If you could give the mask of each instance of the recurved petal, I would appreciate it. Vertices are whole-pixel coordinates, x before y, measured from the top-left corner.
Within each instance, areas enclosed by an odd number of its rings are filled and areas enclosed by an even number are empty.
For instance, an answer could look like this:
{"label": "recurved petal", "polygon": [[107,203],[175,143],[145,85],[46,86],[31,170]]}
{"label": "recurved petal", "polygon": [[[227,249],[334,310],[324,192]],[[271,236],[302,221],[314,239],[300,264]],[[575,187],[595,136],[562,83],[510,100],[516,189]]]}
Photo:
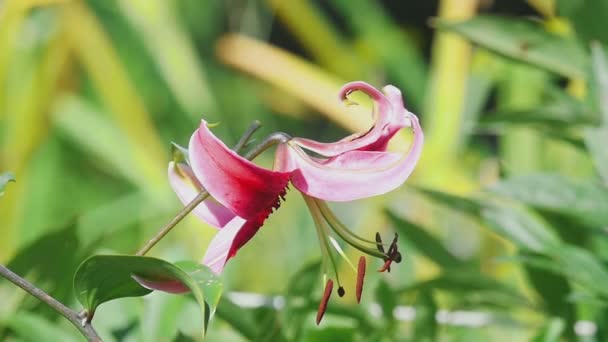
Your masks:
{"label": "recurved petal", "polygon": [[227,261],[232,256],[230,255],[235,239],[239,232],[247,222],[247,221],[237,216],[232,220],[220,231],[216,234],[210,243],[203,259],[202,263],[210,268],[214,272],[217,274],[221,273]]}
{"label": "recurved petal", "polygon": [[[186,205],[192,201],[203,189],[202,185],[198,182],[191,169],[187,164],[181,163],[169,162],[168,173],[169,183],[182,203]],[[193,211],[194,214],[210,225],[217,228],[222,228],[235,217],[235,214],[222,205],[216,202],[210,197],[197,206]]]}
{"label": "recurved petal", "polygon": [[407,153],[402,153],[371,151],[349,151],[338,156],[324,160],[313,159],[297,146],[292,146],[290,155],[291,161],[285,165],[294,165],[294,171],[292,177],[292,183],[298,190],[312,197],[330,201],[348,201],[383,194],[392,190],[402,185],[412,172],[421,154],[423,142],[423,133],[416,116],[411,113],[409,116],[414,134],[413,141]]}
{"label": "recurved petal", "polygon": [[328,157],[336,156],[345,152],[360,149],[364,149],[371,145],[377,145],[379,139],[383,139],[383,133],[386,126],[394,119],[393,106],[384,94],[372,86],[364,82],[358,81],[348,83],[342,87],[339,95],[342,100],[346,99],[347,95],[357,90],[362,91],[369,95],[372,99],[374,103],[374,125],[369,131],[357,133],[349,136],[336,142],[328,143],[324,143],[309,139],[301,138],[294,138],[293,141],[302,147]]}
{"label": "recurved petal", "polygon": [[289,172],[278,172],[265,169],[254,164],[231,150],[210,131],[204,120],[190,139],[189,150],[190,164],[196,177],[207,190],[213,198],[239,216],[246,219],[256,219],[260,213],[274,206],[277,202],[279,196],[285,189],[289,180]]}

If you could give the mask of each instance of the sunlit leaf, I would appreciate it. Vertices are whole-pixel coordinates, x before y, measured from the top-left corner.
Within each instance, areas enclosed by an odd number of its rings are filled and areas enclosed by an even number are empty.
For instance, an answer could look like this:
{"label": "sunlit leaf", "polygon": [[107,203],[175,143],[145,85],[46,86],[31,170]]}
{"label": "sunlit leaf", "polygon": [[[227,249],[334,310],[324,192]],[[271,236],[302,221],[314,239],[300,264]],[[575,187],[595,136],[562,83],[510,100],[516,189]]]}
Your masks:
{"label": "sunlit leaf", "polygon": [[[176,3],[159,0],[122,0],[117,2],[122,12],[130,23],[137,29],[146,48],[150,51],[150,55],[158,66],[162,75],[167,82],[176,99],[182,107],[196,122],[203,113],[213,113],[218,110],[207,83],[205,70],[196,53],[194,44],[177,20],[174,7]],[[164,44],[157,44],[160,40]]]}
{"label": "sunlit leaf", "polygon": [[84,261],[79,267],[74,277],[74,285],[76,297],[91,314],[100,304],[118,298],[143,296],[151,292],[135,281],[133,275],[151,281],[177,281],[189,288],[199,304],[203,322],[202,332],[204,336],[211,315],[217,305],[222,289],[222,285],[218,278],[205,266],[191,263],[183,263],[180,267],[159,259],[149,257],[116,255],[96,255]]}
{"label": "sunlit leaf", "polygon": [[490,188],[493,192],[513,198],[531,206],[574,217],[578,220],[594,227],[601,228],[608,222],[608,189],[596,182],[588,180],[583,181],[575,180],[556,174],[541,173],[511,177],[498,183]]}
{"label": "sunlit leaf", "polygon": [[457,33],[481,46],[512,58],[533,64],[537,66],[560,74],[567,77],[582,78],[586,77],[587,60],[584,51],[575,40],[558,36],[545,30],[541,24],[532,20],[494,16],[481,15],[466,21],[456,22],[441,21],[436,23],[439,28]]}
{"label": "sunlit leaf", "polygon": [[590,128],[585,131],[585,142],[593,158],[598,173],[603,180],[604,184],[608,185],[608,150],[606,147],[606,141],[608,141],[608,60],[605,55],[603,48],[597,43],[592,46],[592,65],[593,75],[592,79],[594,82],[592,89],[596,91],[595,98],[597,99],[599,108],[602,115],[600,127],[594,128]]}
{"label": "sunlit leaf", "polygon": [[558,246],[561,242],[557,235],[540,216],[521,206],[506,204],[487,204],[482,211],[482,217],[490,229],[522,248],[537,252],[542,252]]}
{"label": "sunlit leaf", "polygon": [[166,151],[146,109],[145,105],[125,71],[109,38],[98,20],[85,3],[80,1],[72,1],[63,6],[64,12],[64,21],[67,25],[68,39],[104,102],[117,127],[121,130],[130,143],[122,148],[130,150],[134,159],[132,166],[136,167],[140,175],[149,185],[145,188],[151,191],[166,186],[165,177],[162,166],[166,159]]}

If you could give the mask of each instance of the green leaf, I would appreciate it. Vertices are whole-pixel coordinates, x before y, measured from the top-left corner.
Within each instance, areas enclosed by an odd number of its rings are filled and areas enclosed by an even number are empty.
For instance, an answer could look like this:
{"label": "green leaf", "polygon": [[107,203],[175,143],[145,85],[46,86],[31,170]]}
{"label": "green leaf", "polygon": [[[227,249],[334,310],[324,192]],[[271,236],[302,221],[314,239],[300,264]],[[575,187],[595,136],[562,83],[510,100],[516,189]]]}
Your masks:
{"label": "green leaf", "polygon": [[505,204],[488,203],[482,211],[482,217],[488,225],[488,227],[500,235],[506,238],[521,248],[537,252],[542,252],[560,245],[560,239],[556,234],[540,216],[522,206]]}
{"label": "green leaf", "polygon": [[454,32],[485,48],[509,57],[541,67],[567,77],[580,78],[585,78],[586,74],[587,60],[585,53],[575,40],[561,37],[553,34],[545,30],[540,23],[530,20],[496,16],[481,15],[465,21],[437,21],[437,28]]}
{"label": "green leaf", "polygon": [[596,258],[592,253],[584,249],[574,246],[563,246],[550,251],[550,253],[556,261],[560,267],[561,272],[571,280],[586,288],[592,292],[600,295],[604,298],[608,298],[608,287],[605,286],[608,284],[608,271],[601,261]]}
{"label": "green leaf", "polygon": [[556,342],[560,341],[560,336],[564,333],[566,326],[565,321],[560,318],[554,318],[549,321],[533,339],[532,342]]}
{"label": "green leaf", "polygon": [[222,290],[222,285],[218,278],[204,265],[199,265],[189,262],[181,262],[178,266],[156,258],[137,256],[115,255],[95,255],[84,261],[77,270],[74,279],[74,285],[76,297],[91,314],[102,303],[118,298],[143,296],[151,292],[134,280],[132,276],[137,276],[149,281],[164,282],[180,282],[190,290],[199,304],[203,320],[203,328],[202,332],[204,336],[211,313],[215,310]]}
{"label": "green leaf", "polygon": [[605,44],[608,44],[608,33],[605,28],[604,22],[606,13],[608,13],[608,3],[604,0],[586,0],[582,1],[568,0],[557,0],[559,15],[569,18],[574,27],[576,34],[587,43],[594,40],[598,40]]}
{"label": "green leaf", "polygon": [[517,200],[531,206],[572,217],[586,224],[602,229],[608,221],[608,190],[600,184],[590,180],[575,180],[556,174],[532,174],[530,175],[516,176],[500,182],[489,189],[494,192]]}
{"label": "green leaf", "polygon": [[13,174],[9,172],[5,172],[5,173],[0,174],[0,196],[3,195],[5,187],[6,187],[7,183],[12,181],[13,183],[15,180],[15,178]]}
{"label": "green leaf", "polygon": [[608,149],[606,149],[606,141],[608,141],[608,60],[605,55],[603,48],[598,44],[592,44],[592,78],[593,80],[592,87],[595,91],[595,97],[602,115],[600,127],[590,128],[585,131],[585,142],[594,162],[600,176],[606,185],[608,185]]}
{"label": "green leaf", "polygon": [[392,222],[397,231],[401,233],[401,237],[411,242],[412,246],[418,250],[422,254],[426,256],[439,265],[446,268],[454,267],[459,265],[462,263],[453,254],[446,249],[440,241],[429,233],[423,228],[405,219],[399,217],[387,210],[386,214]]}
{"label": "green leaf", "polygon": [[[377,286],[375,291],[375,295],[376,299],[382,310],[384,320],[392,325],[394,323],[395,319],[393,312],[397,304],[398,299],[394,289],[391,288],[384,280],[380,280]],[[387,329],[391,329],[390,325]]]}
{"label": "green leaf", "polygon": [[585,125],[598,124],[598,120],[597,115],[593,112],[582,102],[570,96],[560,89],[554,89],[549,87],[547,97],[540,106],[523,110],[513,110],[503,109],[483,117],[479,121],[480,127],[492,127],[508,125],[538,125],[542,127],[553,128],[568,128],[574,125]]}
{"label": "green leaf", "polygon": [[454,210],[460,212],[465,213],[469,215],[475,216],[479,216],[482,208],[482,205],[476,200],[434,190],[429,189],[419,188],[418,190],[435,202],[446,207]]}

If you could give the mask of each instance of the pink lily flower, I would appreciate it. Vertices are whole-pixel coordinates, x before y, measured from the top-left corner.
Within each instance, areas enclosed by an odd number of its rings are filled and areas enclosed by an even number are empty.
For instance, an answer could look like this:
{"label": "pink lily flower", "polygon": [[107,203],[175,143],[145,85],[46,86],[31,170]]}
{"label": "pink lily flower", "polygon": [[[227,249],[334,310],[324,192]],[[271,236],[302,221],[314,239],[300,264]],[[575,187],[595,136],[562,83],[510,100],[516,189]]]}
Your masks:
{"label": "pink lily flower", "polygon": [[[349,201],[384,194],[402,185],[412,172],[421,154],[423,142],[423,133],[416,116],[404,108],[400,91],[394,86],[385,86],[382,92],[363,82],[352,82],[345,85],[340,92],[340,99],[345,100],[352,91],[362,91],[369,95],[374,103],[374,125],[369,131],[354,134],[336,142],[324,143],[302,138],[287,138],[277,146],[273,170],[265,169],[242,157],[228,147],[213,134],[204,120],[191,137],[188,149],[188,162],[170,162],[168,171],[170,183],[180,200],[186,205],[204,188],[211,196],[193,211],[198,217],[220,230],[211,242],[202,263],[208,266],[216,273],[221,273],[227,261],[235,255],[239,249],[251,239],[284,198],[289,181],[303,195],[315,222],[322,249],[324,269],[331,261],[339,287],[338,294],[343,295],[330,244],[341,256],[345,257],[332,232],[350,245],[369,255],[384,259],[384,265],[381,270],[390,270],[391,261],[399,262],[401,258],[394,239],[386,253],[378,235],[376,241],[365,240],[346,228],[333,214],[324,201]],[[413,142],[407,151],[400,152],[387,151],[388,143],[397,132],[406,128],[413,130]],[[187,290],[175,284],[170,286],[138,279],[143,286],[175,293]],[[357,299],[360,299],[365,263],[363,256],[358,266]],[[326,293],[320,307],[318,321],[322,317],[331,290],[327,291],[328,286],[334,287],[331,278],[326,284]],[[310,156],[306,151],[315,152],[317,156]]]}

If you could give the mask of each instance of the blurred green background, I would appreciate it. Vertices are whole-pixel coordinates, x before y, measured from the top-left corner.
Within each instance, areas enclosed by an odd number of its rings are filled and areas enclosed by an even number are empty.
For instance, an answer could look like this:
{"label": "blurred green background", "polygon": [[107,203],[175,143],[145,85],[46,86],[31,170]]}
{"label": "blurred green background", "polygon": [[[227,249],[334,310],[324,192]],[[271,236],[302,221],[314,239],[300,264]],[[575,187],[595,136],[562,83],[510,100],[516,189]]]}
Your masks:
{"label": "blurred green background", "polygon": [[[366,105],[350,108],[337,101],[338,88],[347,81],[364,80],[378,87],[391,83],[402,89],[407,108],[419,115],[427,138],[422,159],[407,185],[385,196],[332,206],[350,228],[362,235],[399,233],[405,259],[388,274],[368,273],[362,303],[356,306],[352,290],[343,299],[333,298],[321,326],[315,326],[314,319],[323,287],[318,272],[319,251],[313,223],[300,197],[294,191],[254,238],[228,266],[223,276],[226,291],[208,333],[209,340],[310,341],[472,341],[554,341],[567,340],[600,341],[608,339],[608,62],[607,0],[477,0],[407,1],[340,0],[324,1],[182,0],[0,0],[0,172],[13,171],[18,182],[9,184],[0,200],[0,261],[76,309],[71,280],[78,264],[93,253],[133,253],[181,208],[165,177],[171,141],[185,145],[200,119],[221,123],[214,131],[231,146],[254,119],[263,121],[260,137],[275,130],[328,142],[370,126]],[[102,305],[93,322],[105,341],[189,341],[197,338],[201,319],[192,298],[154,293],[143,298],[119,300]],[[70,324],[7,282],[0,281],[0,341],[77,341],[81,338]],[[214,231],[192,217],[181,223],[151,254],[169,260],[200,260]],[[355,275],[345,267],[346,288],[353,288]],[[358,252],[347,250],[354,261]]]}

